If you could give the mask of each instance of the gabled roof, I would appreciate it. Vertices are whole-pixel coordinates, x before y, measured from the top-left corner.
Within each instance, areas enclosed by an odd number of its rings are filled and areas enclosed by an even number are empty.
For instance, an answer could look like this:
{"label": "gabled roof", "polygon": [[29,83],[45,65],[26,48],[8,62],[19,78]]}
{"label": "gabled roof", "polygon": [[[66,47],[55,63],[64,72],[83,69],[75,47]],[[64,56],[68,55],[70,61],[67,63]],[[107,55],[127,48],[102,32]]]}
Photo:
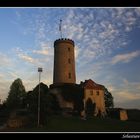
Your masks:
{"label": "gabled roof", "polygon": [[94,80],[88,79],[90,80],[85,80],[85,82],[83,82],[80,84],[82,87],[83,88],[90,89],[103,90],[103,85],[98,84],[93,81]]}

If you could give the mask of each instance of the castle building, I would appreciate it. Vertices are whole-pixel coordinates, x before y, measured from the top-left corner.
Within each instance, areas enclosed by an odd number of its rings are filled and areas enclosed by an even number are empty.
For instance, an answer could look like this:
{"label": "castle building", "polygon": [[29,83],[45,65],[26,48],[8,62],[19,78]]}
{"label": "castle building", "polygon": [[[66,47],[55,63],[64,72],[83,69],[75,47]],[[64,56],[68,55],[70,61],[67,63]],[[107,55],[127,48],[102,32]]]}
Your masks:
{"label": "castle building", "polygon": [[76,82],[75,66],[75,62],[74,47],[74,41],[70,40],[71,39],[62,38],[57,40],[54,43],[54,66],[53,83],[54,85],[65,84],[63,83],[68,84],[66,83],[71,84],[75,84]]}
{"label": "castle building", "polygon": [[93,107],[92,112],[93,114],[91,115],[98,116],[96,115],[105,116],[106,114],[105,102],[104,95],[104,90],[103,86],[94,82],[93,80],[89,79],[90,80],[85,80],[85,82],[81,82],[81,86],[83,90],[84,96],[83,100],[84,104],[84,109],[82,113],[83,114],[85,114],[88,109],[88,102],[91,102],[92,105],[94,105],[94,109]]}
{"label": "castle building", "polygon": [[93,113],[92,115],[96,116],[99,114],[104,115],[106,111],[105,110],[104,90],[102,86],[96,83],[90,79],[80,84],[76,84],[75,62],[74,46],[74,41],[66,38],[62,38],[57,40],[54,42],[54,60],[53,79],[53,83],[50,87],[52,93],[55,94],[58,99],[60,107],[63,109],[67,108],[71,108],[71,110],[75,109],[74,107],[79,108],[77,107],[83,106],[84,110],[81,111],[85,113],[86,113],[87,108],[88,110],[87,104],[90,99],[91,103],[92,104],[96,106],[92,109]]}

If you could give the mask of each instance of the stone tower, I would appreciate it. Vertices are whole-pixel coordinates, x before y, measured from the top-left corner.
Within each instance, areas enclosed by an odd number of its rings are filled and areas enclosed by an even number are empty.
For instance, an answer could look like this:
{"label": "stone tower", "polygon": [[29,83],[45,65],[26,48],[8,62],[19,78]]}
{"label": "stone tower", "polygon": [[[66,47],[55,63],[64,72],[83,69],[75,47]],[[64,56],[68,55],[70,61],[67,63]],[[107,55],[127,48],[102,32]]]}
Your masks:
{"label": "stone tower", "polygon": [[75,63],[74,46],[74,42],[73,40],[61,38],[61,39],[56,40],[54,43],[54,69],[53,80],[53,84],[65,84],[63,83],[68,84],[66,83],[71,84],[75,84],[76,82],[75,67]]}

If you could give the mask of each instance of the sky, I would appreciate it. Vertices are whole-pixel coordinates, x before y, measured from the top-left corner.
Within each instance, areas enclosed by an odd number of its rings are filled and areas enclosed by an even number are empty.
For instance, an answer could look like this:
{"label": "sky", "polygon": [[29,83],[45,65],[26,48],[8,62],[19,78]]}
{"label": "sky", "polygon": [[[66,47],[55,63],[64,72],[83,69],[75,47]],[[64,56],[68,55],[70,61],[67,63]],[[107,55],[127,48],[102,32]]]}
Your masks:
{"label": "sky", "polygon": [[114,98],[114,103],[115,107],[128,108],[135,108],[140,109],[140,8],[85,8],[66,8],[0,8],[0,99],[4,100],[7,98],[10,86],[15,79],[20,78],[25,86],[26,91],[32,90],[38,83],[38,67],[42,67],[43,71],[41,74],[41,81],[49,86],[53,81],[53,69],[54,49],[53,44],[56,39],[60,38],[59,25],[60,18],[62,21],[62,37],[74,40],[75,44],[76,74],[76,83],[78,84],[82,81],[89,79],[91,79],[97,83],[104,85],[112,94]]}

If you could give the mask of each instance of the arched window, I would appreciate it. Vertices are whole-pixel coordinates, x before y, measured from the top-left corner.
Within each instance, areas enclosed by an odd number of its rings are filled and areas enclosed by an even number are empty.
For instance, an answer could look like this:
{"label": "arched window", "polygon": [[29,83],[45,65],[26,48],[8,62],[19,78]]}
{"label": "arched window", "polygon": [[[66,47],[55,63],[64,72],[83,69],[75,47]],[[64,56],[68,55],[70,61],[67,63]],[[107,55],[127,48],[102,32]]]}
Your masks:
{"label": "arched window", "polygon": [[68,77],[69,75],[69,79],[71,79],[71,73],[69,73]]}
{"label": "arched window", "polygon": [[71,62],[70,57],[68,60],[69,65]]}

